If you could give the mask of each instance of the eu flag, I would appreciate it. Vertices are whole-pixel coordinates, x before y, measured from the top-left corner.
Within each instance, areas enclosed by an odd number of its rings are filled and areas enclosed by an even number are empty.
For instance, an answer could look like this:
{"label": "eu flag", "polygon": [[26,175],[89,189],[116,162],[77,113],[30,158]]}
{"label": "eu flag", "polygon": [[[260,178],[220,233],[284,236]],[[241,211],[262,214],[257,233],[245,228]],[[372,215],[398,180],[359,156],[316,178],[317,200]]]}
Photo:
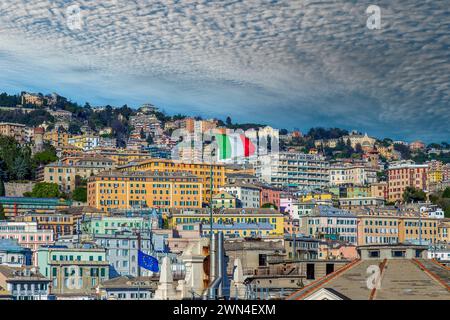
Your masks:
{"label": "eu flag", "polygon": [[158,260],[154,257],[144,253],[140,250],[138,250],[138,264],[139,266],[144,268],[153,272],[159,272]]}

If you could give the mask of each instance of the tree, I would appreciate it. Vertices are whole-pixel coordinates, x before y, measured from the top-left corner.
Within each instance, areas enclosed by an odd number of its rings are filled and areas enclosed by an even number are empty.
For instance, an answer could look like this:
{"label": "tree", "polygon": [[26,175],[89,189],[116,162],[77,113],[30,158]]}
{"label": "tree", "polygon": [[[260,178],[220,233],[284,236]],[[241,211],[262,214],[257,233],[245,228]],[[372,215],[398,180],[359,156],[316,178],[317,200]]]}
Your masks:
{"label": "tree", "polygon": [[43,198],[57,198],[64,197],[64,193],[63,195],[59,190],[58,184],[54,183],[43,182],[39,182],[33,186],[32,192],[31,192],[24,193],[24,196],[28,197]]}
{"label": "tree", "polygon": [[75,188],[74,192],[73,190],[72,198],[73,200],[83,202],[87,202],[87,188],[85,187],[77,187],[79,188]]}
{"label": "tree", "polygon": [[426,200],[426,196],[425,192],[419,189],[417,189],[413,187],[406,187],[406,188],[403,194],[403,200],[405,203],[412,202],[417,202],[424,201]]}
{"label": "tree", "polygon": [[4,212],[4,208],[2,204],[0,204],[0,220],[5,220],[7,219]]}
{"label": "tree", "polygon": [[5,187],[4,183],[2,179],[0,179],[0,195],[1,197],[5,196]]}
{"label": "tree", "polygon": [[276,210],[278,209],[276,205],[272,203],[265,203],[260,207],[263,208],[272,208]]}
{"label": "tree", "polygon": [[154,142],[153,137],[149,134],[146,140],[149,145],[152,145]]}
{"label": "tree", "polygon": [[450,187],[446,187],[446,188],[443,193],[442,196],[442,198],[450,198]]}
{"label": "tree", "polygon": [[141,139],[145,139],[146,137],[146,135],[143,129],[144,128],[141,128],[140,133],[140,137]]}
{"label": "tree", "polygon": [[230,116],[227,116],[226,121],[226,126],[228,126],[228,127],[232,126],[232,121]]}
{"label": "tree", "polygon": [[58,158],[56,155],[56,149],[55,151],[53,147],[53,150],[49,149],[37,153],[33,156],[33,160],[38,164],[41,165],[45,165],[49,163],[54,162],[58,160]]}

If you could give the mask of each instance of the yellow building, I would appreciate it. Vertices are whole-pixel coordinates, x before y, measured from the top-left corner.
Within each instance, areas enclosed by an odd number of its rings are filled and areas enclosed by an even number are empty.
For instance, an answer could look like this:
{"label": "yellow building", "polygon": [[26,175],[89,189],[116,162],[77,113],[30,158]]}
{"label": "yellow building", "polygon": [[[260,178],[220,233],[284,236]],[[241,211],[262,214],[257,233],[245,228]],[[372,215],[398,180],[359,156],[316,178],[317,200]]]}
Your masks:
{"label": "yellow building", "polygon": [[439,223],[438,228],[438,241],[442,243],[446,243],[449,244],[450,242],[450,219],[444,219]]}
{"label": "yellow building", "polygon": [[63,130],[57,129],[50,131],[44,133],[44,141],[46,141],[56,148],[59,148],[68,146],[70,135],[70,134]]}
{"label": "yellow building", "polygon": [[[162,159],[151,159],[136,163],[132,163],[117,168],[120,171],[143,171],[166,172],[172,173],[179,172],[189,173],[198,177],[203,186],[202,190],[203,194],[203,202],[209,203],[210,199],[210,164],[204,163],[185,163],[172,160]],[[226,184],[225,166],[221,164],[212,164],[213,178],[213,193]]]}
{"label": "yellow building", "polygon": [[128,164],[129,162],[140,161],[146,160],[151,158],[150,153],[144,153],[140,151],[127,149],[103,148],[94,148],[94,152],[98,154],[109,158],[115,161],[116,165],[122,166]]}
{"label": "yellow building", "polygon": [[236,198],[231,194],[227,192],[224,191],[217,194],[213,195],[213,208],[236,208]]}
{"label": "yellow building", "polygon": [[0,134],[4,136],[12,137],[13,138],[17,141],[22,143],[26,141],[26,134],[25,132],[26,126],[22,124],[16,123],[11,123],[3,122],[1,123],[0,124]]}
{"label": "yellow building", "polygon": [[[282,236],[284,233],[284,218],[283,214],[276,210],[267,208],[260,208],[254,209],[226,209],[219,211],[216,210],[213,214],[213,224],[236,225],[236,231],[244,225],[260,224],[262,225],[271,224],[272,229],[267,235],[278,236]],[[208,226],[210,222],[210,211],[206,208],[201,209],[193,210],[175,209],[171,210],[171,215],[169,224],[175,229],[178,224],[195,223],[201,223]],[[242,236],[246,236],[243,232],[245,228],[242,231]]]}
{"label": "yellow building", "polygon": [[313,201],[318,202],[332,202],[332,197],[334,196],[330,193],[318,193],[320,194],[312,193],[308,193],[308,194],[300,196],[299,199],[300,202],[309,202]]}
{"label": "yellow building", "polygon": [[88,183],[88,205],[106,212],[112,209],[122,209],[144,207],[154,207],[161,208],[162,212],[167,212],[169,208],[202,208],[202,184],[197,177],[185,172],[172,173],[164,172],[129,172],[105,171],[89,178]]}
{"label": "yellow building", "polygon": [[439,240],[438,227],[440,222],[439,219],[424,217],[421,218],[422,228],[419,227],[419,217],[416,215],[405,215],[399,216],[380,213],[381,214],[362,215],[358,215],[358,245],[382,244],[416,242],[420,241],[420,228],[421,230],[421,238],[424,243],[434,243]]}

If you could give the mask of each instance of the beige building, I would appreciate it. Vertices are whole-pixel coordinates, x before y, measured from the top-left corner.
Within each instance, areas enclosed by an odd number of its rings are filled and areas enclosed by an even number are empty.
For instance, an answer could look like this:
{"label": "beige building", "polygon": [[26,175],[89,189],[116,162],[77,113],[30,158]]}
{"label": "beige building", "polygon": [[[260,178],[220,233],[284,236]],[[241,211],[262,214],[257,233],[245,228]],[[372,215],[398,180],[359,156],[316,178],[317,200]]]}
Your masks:
{"label": "beige building", "polygon": [[111,159],[100,157],[82,157],[84,158],[70,157],[57,162],[46,165],[43,169],[42,181],[53,183],[57,183],[62,191],[67,192],[72,192],[80,181],[81,178],[86,179],[103,171],[113,169],[114,163]]}
{"label": "beige building", "polygon": [[21,142],[25,142],[27,134],[26,133],[26,126],[22,124],[16,123],[11,123],[3,122],[1,123],[0,124],[0,133],[1,135],[11,137],[15,139],[16,141]]}

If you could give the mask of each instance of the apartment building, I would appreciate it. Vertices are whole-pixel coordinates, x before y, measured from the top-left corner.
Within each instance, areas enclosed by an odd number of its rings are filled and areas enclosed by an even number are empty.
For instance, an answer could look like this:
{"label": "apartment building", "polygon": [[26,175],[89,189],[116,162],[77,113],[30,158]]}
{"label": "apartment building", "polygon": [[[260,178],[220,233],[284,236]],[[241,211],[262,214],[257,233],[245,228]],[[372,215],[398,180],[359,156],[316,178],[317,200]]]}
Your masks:
{"label": "apartment building", "polygon": [[219,188],[226,184],[225,166],[221,164],[193,163],[186,163],[165,159],[149,159],[136,163],[132,163],[116,168],[120,171],[142,171],[165,172],[173,173],[178,172],[182,172],[191,174],[197,176],[202,185],[202,201],[209,204],[210,198],[210,192],[211,182],[210,177],[212,168],[212,174],[213,180],[212,182],[213,194],[219,191]]}
{"label": "apartment building", "polygon": [[[263,208],[256,209],[226,209],[213,212],[213,224],[220,224],[235,225],[244,223],[249,224],[260,224],[269,223],[272,229],[269,235],[276,235],[280,236],[284,234],[284,216],[278,210]],[[192,210],[190,209],[175,209],[171,210],[170,224],[174,229],[178,224],[195,223],[200,223],[204,225],[209,225],[210,221],[210,211],[206,208]],[[245,236],[250,236],[250,234],[241,234]]]}
{"label": "apartment building", "polygon": [[99,146],[100,139],[99,136],[97,136],[89,134],[84,134],[86,135],[81,135],[73,136],[68,139],[68,143],[82,149],[82,150],[87,151],[91,150]]}
{"label": "apartment building", "polygon": [[43,169],[43,173],[40,180],[45,182],[56,183],[59,185],[61,191],[68,192],[72,192],[81,181],[81,179],[86,179],[105,170],[110,170],[115,166],[112,159],[100,157],[87,156],[85,157],[69,157],[57,162],[46,165]]}
{"label": "apartment building", "polygon": [[135,207],[157,207],[167,212],[168,208],[201,208],[203,201],[203,186],[198,177],[186,172],[170,172],[132,171],[128,172],[112,171],[104,171],[88,179],[88,204],[91,206],[106,212],[112,209],[123,209]]}
{"label": "apartment building", "polygon": [[300,217],[300,220],[302,220],[300,229],[302,233],[320,239],[338,240],[347,242],[351,244],[357,244],[357,218],[354,213],[329,206],[317,206],[309,216]]}
{"label": "apartment building", "polygon": [[371,184],[377,182],[377,172],[374,168],[369,168],[363,165],[342,165],[338,166],[330,166],[329,171],[330,185],[334,186],[339,185],[346,185],[350,184],[355,185],[366,185]]}
{"label": "apartment building", "polygon": [[388,199],[390,202],[401,201],[406,187],[412,187],[417,188],[423,190],[427,190],[427,181],[428,165],[420,165],[416,164],[412,161],[398,161],[390,164],[388,170]]}
{"label": "apartment building", "polygon": [[39,270],[45,277],[51,281],[52,289],[52,293],[56,295],[69,295],[80,294],[89,296],[95,294],[95,288],[103,281],[109,279],[109,264],[106,258],[106,249],[86,246],[74,246],[59,245],[55,246],[43,246],[38,249],[37,253]]}
{"label": "apartment building", "polygon": [[329,165],[325,158],[319,155],[306,154],[290,152],[281,152],[279,153],[259,156],[255,166],[255,175],[261,180],[275,187],[292,187],[305,190],[319,189],[329,184]]}
{"label": "apartment building", "polygon": [[78,221],[82,219],[81,215],[77,215],[58,213],[37,213],[29,212],[16,217],[15,216],[15,221],[20,222],[36,222],[38,230],[52,230],[56,241],[63,236],[72,235],[76,234]]}
{"label": "apartment building", "polygon": [[260,188],[252,184],[242,183],[237,183],[235,184],[230,184],[226,185],[219,190],[224,191],[232,195],[236,198],[236,206],[243,208],[260,208]]}
{"label": "apartment building", "polygon": [[0,239],[17,239],[18,244],[33,251],[33,264],[37,266],[38,260],[37,262],[36,250],[42,245],[54,244],[54,237],[53,230],[39,230],[36,222],[22,222],[4,221],[0,221]]}
{"label": "apartment building", "polygon": [[16,123],[1,122],[0,125],[0,135],[11,137],[15,139],[16,141],[21,142],[21,143],[26,142],[26,126],[22,124]]}
{"label": "apartment building", "polygon": [[65,130],[60,128],[56,128],[56,129],[49,131],[45,132],[43,140],[49,143],[56,148],[60,148],[63,147],[68,146],[69,142],[69,139],[71,135]]}

